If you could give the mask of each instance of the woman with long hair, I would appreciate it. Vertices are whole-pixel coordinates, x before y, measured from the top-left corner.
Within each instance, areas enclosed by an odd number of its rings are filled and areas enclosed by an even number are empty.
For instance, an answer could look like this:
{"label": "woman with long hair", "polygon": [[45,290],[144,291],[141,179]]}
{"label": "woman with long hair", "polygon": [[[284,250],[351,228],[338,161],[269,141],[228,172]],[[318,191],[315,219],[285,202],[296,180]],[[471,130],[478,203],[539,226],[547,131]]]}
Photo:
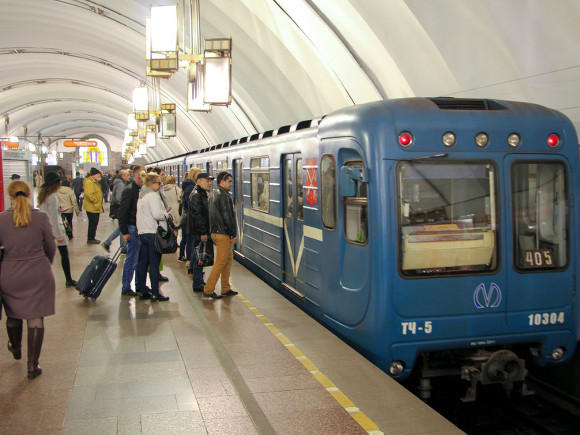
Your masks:
{"label": "woman with long hair", "polygon": [[60,211],[60,204],[56,192],[61,188],[61,179],[57,173],[52,172],[45,175],[44,182],[40,187],[38,195],[38,205],[40,210],[45,212],[49,217],[60,255],[62,268],[66,279],[65,287],[74,287],[77,283],[72,278],[70,270],[70,263],[68,249],[68,242]]}
{"label": "woman with long hair", "polygon": [[33,208],[30,203],[30,186],[22,181],[12,181],[7,190],[12,208],[0,214],[0,243],[4,248],[4,255],[0,272],[0,289],[7,318],[6,325],[9,339],[8,349],[16,360],[22,359],[21,346],[23,327],[23,320],[27,319],[28,337],[28,378],[33,379],[42,373],[38,363],[44,336],[44,317],[55,314],[55,282],[51,266],[56,250],[55,241],[50,222],[46,214]]}
{"label": "woman with long hair", "polygon": [[[151,299],[152,302],[165,301],[169,300],[169,297],[165,296],[159,292],[159,269],[161,258],[161,254],[157,252],[154,245],[154,241],[158,226],[168,229],[167,223],[168,215],[159,191],[161,185],[160,176],[154,172],[147,174],[143,171],[140,176],[144,179],[144,185],[141,189],[137,205],[136,224],[139,236],[140,244],[136,274],[136,289],[143,299]],[[150,292],[146,285],[146,279],[148,269],[149,271],[151,286]]]}

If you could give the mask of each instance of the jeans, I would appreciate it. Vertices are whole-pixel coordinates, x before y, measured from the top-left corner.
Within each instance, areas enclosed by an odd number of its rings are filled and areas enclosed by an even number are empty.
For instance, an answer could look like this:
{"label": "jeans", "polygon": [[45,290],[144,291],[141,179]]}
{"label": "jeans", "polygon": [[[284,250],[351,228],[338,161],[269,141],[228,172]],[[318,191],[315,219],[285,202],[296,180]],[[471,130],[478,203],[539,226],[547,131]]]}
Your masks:
{"label": "jeans", "polygon": [[136,291],[144,293],[147,291],[146,282],[147,272],[149,269],[149,273],[151,285],[151,294],[154,296],[159,296],[159,268],[162,255],[155,250],[154,243],[155,234],[139,234],[140,246],[136,277]]}
{"label": "jeans", "polygon": [[217,250],[213,266],[209,277],[204,289],[204,294],[211,294],[215,289],[218,280],[221,276],[221,293],[223,294],[232,289],[229,281],[230,273],[233,260],[233,250],[231,241],[229,235],[212,233],[211,237]]}
{"label": "jeans", "polygon": [[130,237],[127,243],[127,252],[123,268],[122,285],[122,291],[126,292],[131,290],[131,285],[136,267],[137,267],[140,244],[140,239],[135,225],[129,225],[128,228]]}
{"label": "jeans", "polygon": [[188,233],[182,227],[181,233],[182,235],[179,246],[179,257],[181,258],[185,258],[186,248],[186,247],[189,237]]}
{"label": "jeans", "polygon": [[105,241],[104,243],[109,246],[117,236],[119,237],[121,249],[125,244],[123,240],[122,235],[118,226],[117,226],[115,230],[111,233]]}
{"label": "jeans", "polygon": [[86,212],[88,219],[88,227],[87,240],[95,240],[96,233],[100,214],[98,213]]}
{"label": "jeans", "polygon": [[193,249],[191,262],[193,271],[193,289],[203,288],[204,284],[203,277],[203,268],[198,266],[197,265],[197,258],[195,248],[200,242],[201,238],[199,234],[194,234],[191,236]]}

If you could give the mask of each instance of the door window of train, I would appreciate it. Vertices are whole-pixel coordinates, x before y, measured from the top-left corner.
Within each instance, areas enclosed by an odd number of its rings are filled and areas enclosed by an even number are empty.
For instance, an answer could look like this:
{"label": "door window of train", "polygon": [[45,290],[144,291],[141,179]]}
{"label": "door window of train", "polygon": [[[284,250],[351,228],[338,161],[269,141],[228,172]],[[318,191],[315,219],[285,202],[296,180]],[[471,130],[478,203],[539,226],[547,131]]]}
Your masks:
{"label": "door window of train", "polygon": [[[359,244],[366,244],[368,237],[368,225],[367,210],[368,206],[367,191],[367,182],[355,181],[356,185],[356,195],[352,197],[344,197],[345,235],[347,240],[352,243]],[[349,162],[345,165],[355,167],[364,168],[363,162]]]}
{"label": "door window of train", "polygon": [[321,159],[321,206],[322,222],[324,226],[329,229],[334,229],[336,226],[336,181],[335,160],[332,155],[324,155]]}
{"label": "door window of train", "polygon": [[269,183],[270,179],[269,172],[269,157],[259,157],[257,158],[252,158],[250,162],[251,182],[251,198],[252,208],[260,210],[265,212],[269,212]]}
{"label": "door window of train", "polygon": [[403,274],[414,276],[484,272],[496,269],[497,257],[495,170],[491,164],[463,162],[454,163],[404,162],[398,168],[401,258]]}
{"label": "door window of train", "polygon": [[303,198],[304,194],[303,183],[303,163],[302,158],[296,159],[296,198],[297,200],[296,205],[296,209],[297,219],[302,221],[304,220],[303,211]]}
{"label": "door window of train", "polygon": [[285,218],[293,218],[293,180],[292,176],[293,168],[293,159],[286,159],[284,169],[285,191],[286,196],[285,207]]}
{"label": "door window of train", "polygon": [[532,270],[561,268],[567,265],[567,231],[568,210],[566,186],[566,176],[564,164],[555,162],[524,162],[514,164],[512,168],[512,186],[515,257],[514,261],[517,267],[522,270]]}

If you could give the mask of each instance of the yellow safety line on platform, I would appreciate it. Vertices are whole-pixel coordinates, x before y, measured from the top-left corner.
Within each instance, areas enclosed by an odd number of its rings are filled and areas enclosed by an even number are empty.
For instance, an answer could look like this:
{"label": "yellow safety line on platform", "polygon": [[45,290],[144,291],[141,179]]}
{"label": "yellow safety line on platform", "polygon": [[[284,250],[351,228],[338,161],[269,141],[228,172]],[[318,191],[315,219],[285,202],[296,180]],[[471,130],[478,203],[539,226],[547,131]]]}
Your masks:
{"label": "yellow safety line on platform", "polygon": [[236,288],[234,289],[239,292],[238,297],[252,312],[286,348],[315,378],[329,393],[369,435],[383,435],[378,426],[349,399],[327,376],[320,372],[314,363],[307,357],[264,315]]}

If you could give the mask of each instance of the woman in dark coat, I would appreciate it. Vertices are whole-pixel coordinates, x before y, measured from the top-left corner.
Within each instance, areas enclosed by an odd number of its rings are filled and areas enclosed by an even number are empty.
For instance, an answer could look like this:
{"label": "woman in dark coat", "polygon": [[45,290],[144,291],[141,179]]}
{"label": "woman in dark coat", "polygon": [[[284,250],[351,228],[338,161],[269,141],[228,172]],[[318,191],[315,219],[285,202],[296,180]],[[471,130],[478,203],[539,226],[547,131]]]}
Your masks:
{"label": "woman in dark coat", "polygon": [[48,216],[44,213],[31,207],[30,200],[30,187],[26,182],[14,181],[7,187],[12,207],[7,211],[0,213],[0,245],[4,245],[4,255],[0,269],[0,289],[7,318],[6,324],[9,339],[8,348],[15,360],[21,359],[21,347],[23,320],[27,319],[28,335],[28,378],[33,379],[42,373],[38,363],[44,335],[44,317],[55,313],[55,282],[51,266],[56,250],[55,240]]}

